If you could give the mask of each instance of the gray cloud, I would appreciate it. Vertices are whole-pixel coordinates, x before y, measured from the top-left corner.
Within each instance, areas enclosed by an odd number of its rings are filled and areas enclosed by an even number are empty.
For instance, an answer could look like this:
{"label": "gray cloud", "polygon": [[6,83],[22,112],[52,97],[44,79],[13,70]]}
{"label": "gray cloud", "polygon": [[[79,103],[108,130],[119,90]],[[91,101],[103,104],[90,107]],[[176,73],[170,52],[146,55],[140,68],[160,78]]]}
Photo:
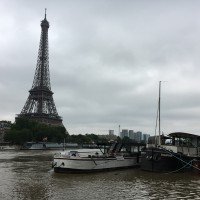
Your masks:
{"label": "gray cloud", "polygon": [[107,133],[109,129],[114,129],[117,133],[119,123],[122,128],[128,128],[154,134],[158,92],[158,81],[163,79],[162,92],[162,130],[167,133],[171,131],[186,131],[199,134],[200,100],[199,78],[200,74],[200,15],[199,10],[200,2],[195,0],[189,1],[170,0],[166,1],[151,1],[146,0],[138,1],[107,0],[99,1],[66,1],[62,0],[58,2],[52,0],[36,1],[15,0],[11,1],[1,0],[0,5],[0,70],[0,90],[1,94],[0,103],[0,119],[14,121],[15,114],[20,112],[28,96],[28,91],[31,87],[35,71],[40,35],[40,22],[44,16],[44,8],[47,7],[47,18],[50,22],[49,37],[50,65],[51,84],[55,102],[59,113],[63,118],[66,127],[70,133]]}

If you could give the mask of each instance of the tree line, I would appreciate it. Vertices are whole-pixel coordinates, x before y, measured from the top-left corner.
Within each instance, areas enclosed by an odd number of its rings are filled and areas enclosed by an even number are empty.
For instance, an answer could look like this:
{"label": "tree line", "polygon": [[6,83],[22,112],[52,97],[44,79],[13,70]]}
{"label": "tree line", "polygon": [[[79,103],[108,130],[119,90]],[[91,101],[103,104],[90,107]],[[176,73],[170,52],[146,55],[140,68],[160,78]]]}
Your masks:
{"label": "tree line", "polygon": [[89,144],[94,143],[105,143],[109,142],[109,138],[104,137],[94,134],[86,134],[70,135],[65,128],[66,127],[56,126],[50,126],[26,119],[22,118],[19,118],[15,123],[11,124],[11,128],[6,133],[4,137],[4,140],[9,143],[18,145],[22,145],[27,142],[39,142],[43,141],[61,143],[65,140],[66,143]]}

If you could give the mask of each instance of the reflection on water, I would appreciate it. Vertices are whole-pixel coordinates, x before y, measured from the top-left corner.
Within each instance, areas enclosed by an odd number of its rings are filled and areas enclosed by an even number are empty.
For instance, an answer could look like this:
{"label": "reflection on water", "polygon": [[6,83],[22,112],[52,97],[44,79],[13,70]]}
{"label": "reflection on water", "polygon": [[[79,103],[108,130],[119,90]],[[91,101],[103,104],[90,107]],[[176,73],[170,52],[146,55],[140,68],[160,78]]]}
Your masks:
{"label": "reflection on water", "polygon": [[120,199],[183,199],[200,199],[200,175],[186,174],[167,174],[151,173],[138,170],[140,169],[119,170],[121,171],[106,172],[87,174],[55,174],[51,168],[51,161],[55,152],[51,151],[21,151],[17,152],[13,151],[2,151],[0,154],[0,172],[1,176],[0,183],[0,199],[33,200],[59,200],[63,199],[74,200],[89,200]]}

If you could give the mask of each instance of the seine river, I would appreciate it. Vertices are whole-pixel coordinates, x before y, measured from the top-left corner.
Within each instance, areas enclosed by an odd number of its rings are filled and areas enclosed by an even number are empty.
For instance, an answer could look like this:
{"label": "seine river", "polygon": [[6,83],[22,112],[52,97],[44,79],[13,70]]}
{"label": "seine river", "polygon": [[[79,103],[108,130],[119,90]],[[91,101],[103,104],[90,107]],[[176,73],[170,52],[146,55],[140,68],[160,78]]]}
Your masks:
{"label": "seine river", "polygon": [[90,174],[55,174],[51,168],[51,162],[55,151],[0,151],[0,199],[5,200],[60,200],[64,199],[71,200],[112,200],[152,199],[200,199],[200,175],[186,174],[161,174],[144,172],[139,169],[120,170],[120,171],[94,173]]}

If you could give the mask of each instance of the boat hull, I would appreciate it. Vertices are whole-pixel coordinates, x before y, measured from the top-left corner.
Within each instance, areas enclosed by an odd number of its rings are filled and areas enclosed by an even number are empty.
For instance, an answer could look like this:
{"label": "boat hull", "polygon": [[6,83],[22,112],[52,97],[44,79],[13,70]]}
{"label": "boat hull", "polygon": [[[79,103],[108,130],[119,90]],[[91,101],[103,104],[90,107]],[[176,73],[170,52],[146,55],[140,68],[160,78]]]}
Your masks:
{"label": "boat hull", "polygon": [[159,172],[177,172],[193,171],[193,160],[197,159],[195,158],[197,157],[192,157],[177,153],[170,152],[166,152],[165,150],[157,148],[150,148],[148,149],[147,149],[142,152],[141,163],[141,169],[146,171]]}
{"label": "boat hull", "polygon": [[138,157],[129,157],[125,158],[119,157],[121,158],[84,158],[76,159],[58,158],[54,158],[53,166],[54,170],[54,172],[63,173],[74,173],[102,171],[107,171],[116,169],[129,168],[135,167],[139,167]]}

